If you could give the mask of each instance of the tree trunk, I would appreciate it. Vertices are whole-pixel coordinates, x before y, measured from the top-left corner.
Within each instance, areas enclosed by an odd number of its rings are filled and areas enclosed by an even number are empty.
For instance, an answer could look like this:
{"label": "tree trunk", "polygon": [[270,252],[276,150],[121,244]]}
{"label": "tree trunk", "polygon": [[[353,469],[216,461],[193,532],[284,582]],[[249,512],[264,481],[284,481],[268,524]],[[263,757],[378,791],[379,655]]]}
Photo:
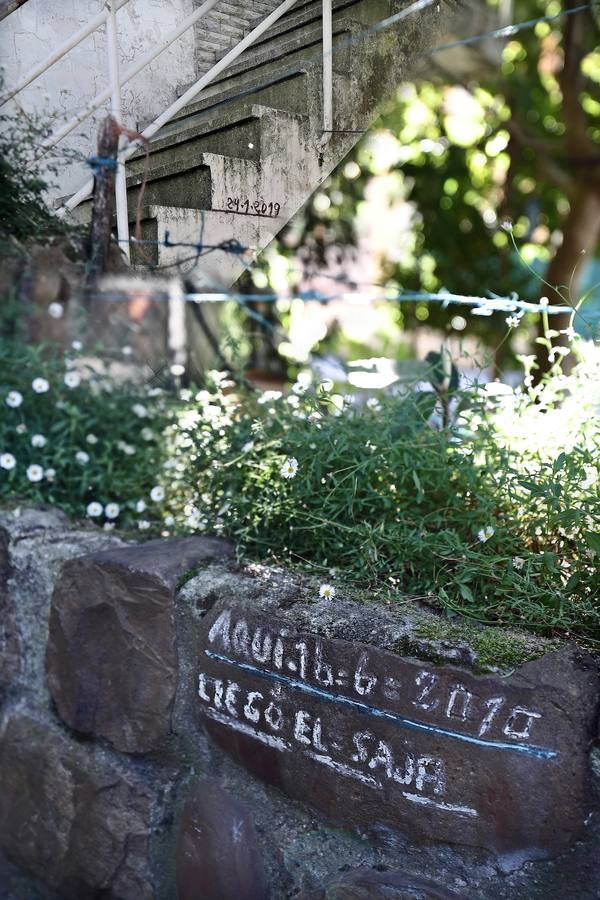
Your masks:
{"label": "tree trunk", "polygon": [[98,155],[92,161],[95,171],[93,198],[93,206],[90,236],[90,283],[92,284],[104,273],[109,249],[113,220],[115,196],[115,182],[119,133],[119,129],[113,116],[107,116],[103,121],[99,132],[98,143]]}

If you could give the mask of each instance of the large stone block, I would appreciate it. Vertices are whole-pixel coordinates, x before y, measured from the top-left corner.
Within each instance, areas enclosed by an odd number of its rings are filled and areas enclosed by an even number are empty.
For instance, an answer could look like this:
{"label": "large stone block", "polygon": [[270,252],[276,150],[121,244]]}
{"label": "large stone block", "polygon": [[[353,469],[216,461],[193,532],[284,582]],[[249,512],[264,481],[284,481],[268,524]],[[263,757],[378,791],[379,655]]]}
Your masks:
{"label": "large stone block", "polygon": [[267,890],[262,861],[252,814],[248,806],[224,790],[216,779],[206,778],[195,784],[186,799],[180,821],[177,842],[177,900],[267,900]]}
{"label": "large stone block", "polygon": [[109,900],[154,900],[154,891],[149,856],[154,788],[143,783],[136,773],[108,760],[102,752],[77,744],[48,721],[14,712],[7,717],[0,735],[0,781],[2,785],[0,808],[0,848],[11,861],[58,890],[61,897],[77,900],[105,897]]}
{"label": "large stone block", "polygon": [[589,809],[589,746],[595,735],[599,697],[598,661],[576,648],[563,649],[521,666],[511,676],[478,675],[455,666],[430,664],[356,641],[327,638],[293,626],[294,606],[286,612],[258,611],[255,604],[217,603],[203,620],[199,642],[198,713],[217,742],[252,772],[325,813],[329,819],[368,833],[398,829],[418,840],[433,840],[488,848],[500,854],[519,852],[532,858],[559,852],[578,837]]}
{"label": "large stone block", "polygon": [[119,751],[138,753],[152,750],[169,732],[178,675],[178,658],[175,635],[175,593],[178,582],[190,571],[212,559],[231,556],[231,546],[220,538],[192,537],[166,541],[160,540],[93,553],[66,563],[53,593],[46,658],[47,682],[58,712],[65,723],[77,732],[105,738]]}
{"label": "large stone block", "polygon": [[48,621],[51,595],[63,563],[76,556],[118,545],[123,546],[122,540],[113,533],[107,533],[95,527],[84,527],[70,523],[65,514],[57,510],[17,509],[10,511],[0,510],[0,695],[25,691],[38,704],[44,705],[47,699],[44,682],[44,658],[48,628]]}

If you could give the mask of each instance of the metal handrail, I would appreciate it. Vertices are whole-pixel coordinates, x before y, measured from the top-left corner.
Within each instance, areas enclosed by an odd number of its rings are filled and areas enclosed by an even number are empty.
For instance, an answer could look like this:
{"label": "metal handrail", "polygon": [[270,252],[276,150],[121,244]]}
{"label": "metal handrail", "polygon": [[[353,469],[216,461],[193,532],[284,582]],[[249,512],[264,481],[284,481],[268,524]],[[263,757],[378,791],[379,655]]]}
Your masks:
{"label": "metal handrail", "polygon": [[[40,64],[31,69],[15,86],[0,96],[0,106],[10,100],[101,26],[106,25],[109,86],[94,97],[91,103],[42,143],[43,152],[54,146],[110,98],[112,114],[117,122],[121,123],[121,88],[217,4],[220,0],[208,0],[187,17],[154,48],[143,55],[120,77],[119,69],[116,14],[129,0],[105,0],[105,9],[76,32]],[[140,133],[144,139],[150,138],[187,105],[295,4],[297,0],[284,0],[276,8],[147,127]],[[322,0],[323,52],[323,131],[330,132],[333,126],[332,13],[332,0]],[[141,147],[140,139],[130,142],[119,150],[117,174],[115,183],[118,236],[129,256],[129,231],[127,207],[125,162]],[[58,215],[63,216],[91,195],[95,179],[91,178],[58,211]],[[121,136],[120,147],[124,140]]]}

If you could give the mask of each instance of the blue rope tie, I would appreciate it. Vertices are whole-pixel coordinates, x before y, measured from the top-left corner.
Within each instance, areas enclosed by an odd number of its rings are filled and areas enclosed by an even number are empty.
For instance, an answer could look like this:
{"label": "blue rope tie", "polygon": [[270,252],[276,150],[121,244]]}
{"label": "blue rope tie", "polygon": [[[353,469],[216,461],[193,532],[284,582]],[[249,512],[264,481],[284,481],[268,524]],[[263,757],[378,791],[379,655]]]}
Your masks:
{"label": "blue rope tie", "polygon": [[117,170],[117,160],[111,157],[101,156],[96,155],[88,158],[87,163],[96,173],[103,169],[112,170]]}

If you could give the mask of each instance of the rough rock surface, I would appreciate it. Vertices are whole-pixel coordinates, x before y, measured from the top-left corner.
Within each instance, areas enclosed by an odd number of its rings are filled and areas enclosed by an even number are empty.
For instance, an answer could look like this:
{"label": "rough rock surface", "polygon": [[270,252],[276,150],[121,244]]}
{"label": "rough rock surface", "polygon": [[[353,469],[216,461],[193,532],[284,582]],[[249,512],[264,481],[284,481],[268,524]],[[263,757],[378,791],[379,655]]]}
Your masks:
{"label": "rough rock surface", "polygon": [[[200,780],[209,776],[252,816],[256,838],[256,865],[264,870],[269,900],[298,900],[305,891],[332,900],[331,890],[383,875],[393,884],[381,885],[384,897],[394,897],[398,878],[408,879],[423,893],[426,884],[432,898],[454,893],[466,900],[597,900],[600,895],[600,801],[600,753],[592,751],[594,769],[590,797],[593,807],[580,838],[568,850],[549,860],[528,860],[518,853],[497,855],[481,849],[412,841],[403,830],[384,829],[374,837],[339,827],[309,807],[249,774],[208,738],[198,719],[198,634],[207,611],[224,601],[269,605],[288,625],[326,638],[354,640],[406,655],[409,644],[422,660],[452,662],[479,670],[478,645],[446,635],[415,641],[413,604],[402,608],[365,604],[370,616],[362,616],[340,585],[334,603],[317,603],[318,583],[293,574],[257,567],[235,568],[228,563],[210,564],[176,591],[174,609],[179,676],[171,730],[152,753],[130,757],[109,749],[103,740],[80,739],[59,721],[44,683],[44,655],[50,597],[63,561],[124,544],[117,535],[70,523],[57,512],[23,512],[20,517],[0,511],[0,525],[10,534],[8,596],[20,642],[19,673],[10,686],[1,709],[4,724],[0,755],[0,849],[12,862],[0,861],[0,896],[9,900],[86,900],[88,888],[96,900],[122,900],[127,879],[143,899],[149,870],[155,900],[176,900],[176,837],[185,806]],[[42,871],[36,847],[59,844],[71,883],[46,889],[40,883],[59,876],[53,861]],[[114,848],[128,845],[127,833],[134,841],[119,871],[114,870]],[[58,811],[68,817],[77,812],[70,837],[62,819],[48,817]],[[542,642],[533,642],[536,652],[556,649]],[[101,806],[105,791],[116,802],[109,808]],[[26,775],[26,783],[17,793],[12,783]],[[94,808],[105,826],[98,835]],[[90,850],[85,833],[99,836]],[[56,785],[60,796],[47,807]],[[5,795],[14,813],[6,813]],[[124,816],[123,802],[133,808]],[[14,840],[16,826],[23,840]]]}
{"label": "rough rock surface", "polygon": [[178,900],[224,900],[229,897],[238,900],[267,900],[267,890],[252,812],[245,804],[222,789],[218,781],[206,778],[199,781],[189,792],[180,819],[177,843],[177,888]]}
{"label": "rough rock surface", "polygon": [[5,721],[0,738],[0,770],[3,774],[2,802],[0,806],[0,832],[4,852],[12,861],[57,889],[66,898],[85,900],[102,896],[134,900],[152,900],[154,893],[149,857],[149,842],[153,796],[151,789],[133,772],[107,762],[101,753],[79,746],[49,722],[13,712]]}
{"label": "rough rock surface", "polygon": [[107,739],[118,750],[130,753],[146,752],[154,748],[170,729],[172,708],[177,684],[177,652],[174,628],[174,599],[177,582],[190,570],[210,560],[231,555],[231,545],[217,538],[192,537],[165,541],[160,540],[88,555],[68,562],[63,569],[53,595],[46,659],[48,685],[60,716],[75,731]]}
{"label": "rough rock surface", "polygon": [[369,834],[389,828],[403,830],[416,839],[482,846],[500,853],[517,852],[534,857],[559,851],[579,836],[589,809],[589,744],[595,735],[600,694],[598,663],[584,651],[564,649],[523,665],[510,676],[476,675],[458,667],[425,664],[356,641],[324,639],[293,627],[291,606],[283,619],[267,601],[215,603],[198,632],[198,713],[222,747],[255,774],[325,813],[329,819]]}

